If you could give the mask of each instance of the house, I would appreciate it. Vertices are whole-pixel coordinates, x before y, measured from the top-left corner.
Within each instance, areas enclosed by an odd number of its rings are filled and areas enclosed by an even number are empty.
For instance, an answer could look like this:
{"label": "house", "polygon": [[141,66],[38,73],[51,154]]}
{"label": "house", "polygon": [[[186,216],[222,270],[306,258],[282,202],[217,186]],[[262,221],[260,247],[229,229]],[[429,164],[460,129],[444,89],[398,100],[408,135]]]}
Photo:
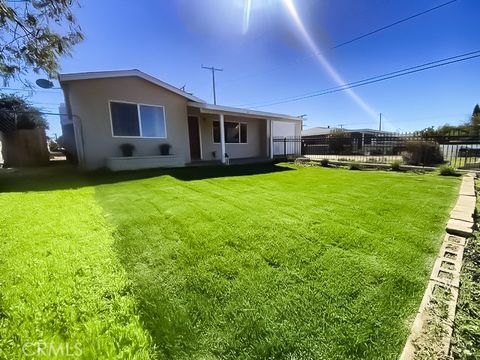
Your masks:
{"label": "house", "polygon": [[[227,163],[231,160],[240,159],[252,160],[273,158],[273,131],[274,123],[288,123],[293,136],[300,136],[302,123],[302,119],[298,117],[259,111],[208,104],[203,100],[138,70],[127,70],[123,71],[93,72],[58,75],[65,99],[64,115],[61,119],[65,143],[68,151],[76,157],[80,166],[88,170],[106,167],[115,170],[127,170],[157,167],[175,167],[208,162]],[[123,156],[121,147],[124,143],[134,147],[133,156]],[[172,146],[168,155],[161,155],[159,148],[163,143]]]}

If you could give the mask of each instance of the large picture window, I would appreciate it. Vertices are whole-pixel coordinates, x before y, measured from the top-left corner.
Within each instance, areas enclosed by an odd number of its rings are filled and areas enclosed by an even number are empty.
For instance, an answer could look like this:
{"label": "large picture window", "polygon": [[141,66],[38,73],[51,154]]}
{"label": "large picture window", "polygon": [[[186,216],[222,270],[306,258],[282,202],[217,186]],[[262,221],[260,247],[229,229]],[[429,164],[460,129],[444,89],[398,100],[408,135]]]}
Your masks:
{"label": "large picture window", "polygon": [[111,119],[113,136],[126,137],[166,138],[166,131],[164,107],[148,105],[117,102],[110,102]]}
{"label": "large picture window", "polygon": [[[225,138],[225,143],[247,143],[247,123],[231,122],[224,122]],[[214,143],[220,143],[220,121],[213,121],[213,137]]]}

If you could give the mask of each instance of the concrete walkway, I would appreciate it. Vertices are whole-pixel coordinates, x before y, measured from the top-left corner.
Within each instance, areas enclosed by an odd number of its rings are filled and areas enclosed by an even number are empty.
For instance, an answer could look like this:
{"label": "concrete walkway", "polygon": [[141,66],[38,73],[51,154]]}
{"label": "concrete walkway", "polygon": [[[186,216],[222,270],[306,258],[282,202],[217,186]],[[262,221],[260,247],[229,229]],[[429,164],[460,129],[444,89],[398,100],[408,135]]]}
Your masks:
{"label": "concrete walkway", "polygon": [[474,174],[469,174],[463,177],[460,189],[460,194],[456,204],[450,215],[450,220],[448,221],[446,231],[451,234],[467,237],[471,236],[473,233],[474,221],[474,217],[476,205],[476,200],[474,182]]}
{"label": "concrete walkway", "polygon": [[475,181],[475,174],[468,174],[463,177],[458,199],[446,227],[446,234],[438,256],[417,314],[411,328],[411,332],[400,358],[401,360],[422,359],[430,358],[435,359],[449,359],[450,345],[460,282],[460,276],[463,258],[463,254],[467,239],[473,235],[476,204]]}

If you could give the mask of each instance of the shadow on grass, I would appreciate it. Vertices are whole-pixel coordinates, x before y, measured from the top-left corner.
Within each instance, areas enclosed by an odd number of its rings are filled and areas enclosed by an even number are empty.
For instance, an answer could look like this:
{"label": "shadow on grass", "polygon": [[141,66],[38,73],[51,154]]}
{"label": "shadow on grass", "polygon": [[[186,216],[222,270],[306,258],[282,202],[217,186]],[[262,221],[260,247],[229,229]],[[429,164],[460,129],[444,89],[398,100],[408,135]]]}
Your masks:
{"label": "shadow on grass", "polygon": [[65,189],[75,189],[90,186],[118,183],[119,182],[152,178],[162,176],[170,176],[182,181],[188,181],[222,177],[245,176],[294,170],[291,168],[277,165],[273,163],[223,166],[210,166],[188,167],[172,169],[156,169],[116,172],[111,172],[107,170],[101,170],[89,172],[84,172],[69,164],[58,163],[40,168],[27,168],[10,170],[6,169],[0,169],[0,192],[43,191]]}

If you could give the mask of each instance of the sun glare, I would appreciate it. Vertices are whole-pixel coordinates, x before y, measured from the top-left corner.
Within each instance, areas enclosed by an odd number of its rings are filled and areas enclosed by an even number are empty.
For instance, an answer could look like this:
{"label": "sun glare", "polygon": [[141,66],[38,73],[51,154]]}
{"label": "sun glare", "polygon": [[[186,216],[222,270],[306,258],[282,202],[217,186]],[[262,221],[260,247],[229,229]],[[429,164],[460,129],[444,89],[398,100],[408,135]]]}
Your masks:
{"label": "sun glare", "polygon": [[248,32],[250,20],[251,10],[252,0],[245,0],[244,15],[243,23],[243,27],[242,31],[244,35],[245,34]]}
{"label": "sun glare", "polygon": [[[293,0],[283,0],[284,3],[297,28],[308,47],[315,55],[320,64],[330,77],[339,85],[345,85],[345,81],[325,57],[320,50],[313,39],[308,32],[303,22],[298,13]],[[373,118],[377,120],[378,113],[373,109],[351,89],[347,89],[346,92],[359,106]]]}

